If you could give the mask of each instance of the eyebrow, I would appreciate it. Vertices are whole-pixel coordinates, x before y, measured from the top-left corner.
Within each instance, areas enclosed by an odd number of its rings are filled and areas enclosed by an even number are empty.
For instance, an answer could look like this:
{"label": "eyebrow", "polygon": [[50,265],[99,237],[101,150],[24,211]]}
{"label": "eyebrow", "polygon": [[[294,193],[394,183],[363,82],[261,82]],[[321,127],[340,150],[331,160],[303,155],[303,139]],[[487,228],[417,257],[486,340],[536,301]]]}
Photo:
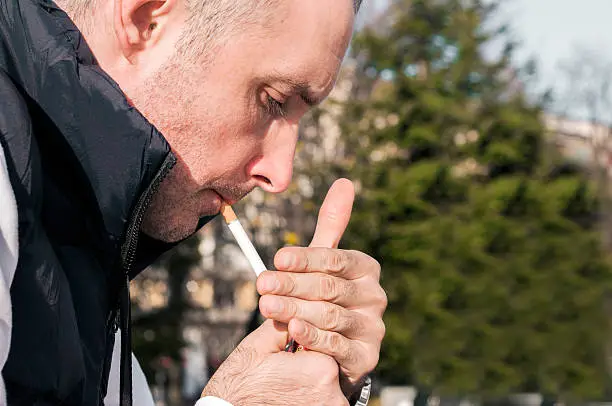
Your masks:
{"label": "eyebrow", "polygon": [[314,107],[320,104],[325,98],[317,95],[313,91],[308,85],[304,86],[303,85],[293,86],[292,84],[293,92],[296,94],[304,101],[304,103],[311,107]]}

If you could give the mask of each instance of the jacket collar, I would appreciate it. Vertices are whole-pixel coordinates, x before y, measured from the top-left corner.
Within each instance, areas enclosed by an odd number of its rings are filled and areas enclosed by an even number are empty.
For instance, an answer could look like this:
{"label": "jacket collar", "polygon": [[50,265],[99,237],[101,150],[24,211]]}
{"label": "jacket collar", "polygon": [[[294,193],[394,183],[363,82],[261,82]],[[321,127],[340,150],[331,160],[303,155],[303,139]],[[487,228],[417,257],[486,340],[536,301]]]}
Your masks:
{"label": "jacket collar", "polygon": [[[48,0],[16,0],[4,2],[0,10],[0,68],[5,70],[12,79],[51,120],[65,139],[84,172],[95,197],[106,235],[113,241],[116,248],[125,241],[127,230],[139,200],[150,187],[162,165],[172,153],[168,144],[162,135],[143,115],[130,105],[120,88],[99,66],[80,32],[64,11]],[[165,250],[174,245],[158,243],[142,248],[147,252],[139,254],[137,267],[141,269]]]}

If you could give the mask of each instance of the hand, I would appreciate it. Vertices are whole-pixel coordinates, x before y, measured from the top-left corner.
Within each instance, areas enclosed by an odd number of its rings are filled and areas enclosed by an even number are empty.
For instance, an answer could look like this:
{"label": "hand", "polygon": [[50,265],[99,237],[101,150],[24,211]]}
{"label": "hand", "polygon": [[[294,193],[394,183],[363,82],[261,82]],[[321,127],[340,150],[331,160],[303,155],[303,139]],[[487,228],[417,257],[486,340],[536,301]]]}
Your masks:
{"label": "hand", "polygon": [[268,319],[261,326],[242,341],[215,373],[202,393],[202,396],[216,396],[236,406],[249,405],[297,405],[320,405],[347,406],[348,402],[340,389],[338,364],[331,357],[315,352],[288,353],[283,351],[288,337],[286,326]]}
{"label": "hand", "polygon": [[258,279],[257,287],[261,296],[260,309],[264,317],[288,324],[289,333],[298,342],[309,350],[332,356],[339,364],[341,373],[340,380],[343,391],[348,397],[358,388],[366,375],[374,369],[378,362],[381,342],[386,332],[382,317],[387,304],[387,297],[380,285],[380,264],[365,253],[336,249],[349,221],[354,197],[353,183],[345,179],[340,179],[333,184],[321,208],[313,241],[308,248],[290,247],[280,250],[275,257],[275,266],[279,272],[263,272]]}

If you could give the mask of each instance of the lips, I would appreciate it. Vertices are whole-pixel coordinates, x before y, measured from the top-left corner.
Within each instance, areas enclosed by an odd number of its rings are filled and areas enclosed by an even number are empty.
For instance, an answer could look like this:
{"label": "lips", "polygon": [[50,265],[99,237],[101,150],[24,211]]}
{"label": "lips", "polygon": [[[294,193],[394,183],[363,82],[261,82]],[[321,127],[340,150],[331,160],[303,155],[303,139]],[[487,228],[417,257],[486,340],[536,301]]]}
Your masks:
{"label": "lips", "polygon": [[226,196],[225,196],[221,193],[215,190],[214,192],[220,197],[223,202],[231,206],[233,205],[241,199],[230,198],[232,197]]}

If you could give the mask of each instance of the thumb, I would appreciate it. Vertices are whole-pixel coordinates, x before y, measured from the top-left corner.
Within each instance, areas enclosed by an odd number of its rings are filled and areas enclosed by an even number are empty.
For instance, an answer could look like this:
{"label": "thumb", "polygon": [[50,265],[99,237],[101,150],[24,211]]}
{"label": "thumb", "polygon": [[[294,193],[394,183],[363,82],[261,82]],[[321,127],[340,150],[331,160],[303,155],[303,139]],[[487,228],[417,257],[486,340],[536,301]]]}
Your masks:
{"label": "thumb", "polygon": [[283,351],[288,341],[288,331],[287,324],[282,323],[269,319],[266,320],[266,321],[244,339],[241,344],[260,353],[277,353]]}
{"label": "thumb", "polygon": [[350,180],[341,178],[335,181],[330,188],[322,205],[320,210],[314,235],[310,246],[314,247],[337,248],[350,219],[355,193],[353,184]]}

